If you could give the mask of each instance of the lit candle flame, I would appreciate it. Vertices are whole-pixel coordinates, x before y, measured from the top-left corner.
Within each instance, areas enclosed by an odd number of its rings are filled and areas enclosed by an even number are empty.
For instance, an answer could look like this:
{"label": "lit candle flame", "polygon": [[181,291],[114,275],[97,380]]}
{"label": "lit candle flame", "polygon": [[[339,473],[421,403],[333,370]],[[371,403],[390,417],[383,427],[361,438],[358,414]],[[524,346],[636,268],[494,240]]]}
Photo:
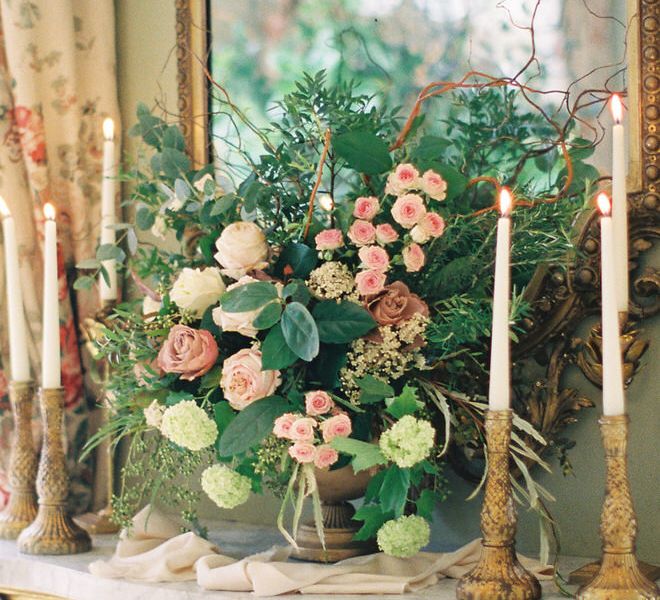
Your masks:
{"label": "lit candle flame", "polygon": [[513,198],[511,192],[506,187],[502,187],[500,191],[499,198],[499,205],[501,216],[505,217],[510,215],[513,204]]}
{"label": "lit candle flame", "polygon": [[114,121],[110,118],[106,118],[103,122],[103,132],[104,138],[108,141],[112,140],[114,136]]}
{"label": "lit candle flame", "polygon": [[3,218],[11,216],[11,214],[7,205],[2,196],[0,196],[0,216]]}
{"label": "lit candle flame", "polygon": [[606,193],[602,192],[597,195],[597,204],[599,210],[603,216],[610,216],[611,212],[611,202],[609,197]]}
{"label": "lit candle flame", "polygon": [[55,212],[55,207],[50,203],[46,203],[43,210],[45,218],[49,220],[54,220],[55,218],[56,210]]}
{"label": "lit candle flame", "polygon": [[611,112],[614,120],[616,124],[620,124],[622,122],[623,112],[623,106],[620,98],[618,94],[613,94],[611,98],[610,105]]}

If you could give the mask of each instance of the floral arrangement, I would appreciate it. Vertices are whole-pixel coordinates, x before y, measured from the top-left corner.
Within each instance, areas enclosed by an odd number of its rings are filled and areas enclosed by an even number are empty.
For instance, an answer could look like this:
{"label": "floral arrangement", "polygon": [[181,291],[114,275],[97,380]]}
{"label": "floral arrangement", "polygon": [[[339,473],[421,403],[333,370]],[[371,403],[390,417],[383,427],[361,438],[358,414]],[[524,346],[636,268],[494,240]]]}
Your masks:
{"label": "floral arrangement", "polygon": [[[368,470],[371,478],[355,518],[363,524],[355,539],[375,539],[384,553],[408,557],[428,543],[433,509],[449,492],[443,473],[450,446],[482,448],[483,388],[488,341],[494,217],[486,209],[493,192],[470,183],[475,174],[501,178],[515,165],[520,179],[508,182],[530,197],[559,191],[565,181],[559,168],[540,189],[533,176],[547,153],[530,153],[530,127],[537,125],[537,140],[547,148],[544,123],[518,110],[513,91],[455,95],[456,113],[441,136],[415,130],[401,147],[391,152],[385,140],[399,130],[398,118],[349,86],[327,87],[321,75],[307,78],[282,104],[283,119],[267,130],[254,130],[265,146],[261,157],[246,157],[248,171],[224,171],[242,178],[229,193],[216,182],[210,166],[194,170],[184,152],[181,132],[141,106],[135,131],[153,150],[148,172],[135,168],[126,175],[135,184],[136,224],[122,223],[117,246],[99,246],[97,271],[104,273],[100,262],[112,257],[124,265],[145,298],[117,306],[98,341],[100,351],[114,366],[108,392],[115,409],[109,425],[93,439],[132,437],[122,493],[114,501],[116,517],[124,524],[148,497],[183,505],[184,517],[198,527],[194,507],[199,495],[181,477],[199,478],[203,492],[221,508],[232,509],[266,486],[283,499],[278,526],[293,545],[305,498],[311,498],[322,541],[318,471],[351,468],[357,473]],[[570,249],[567,232],[593,174],[580,160],[587,154],[578,139],[573,171],[579,180],[562,202],[531,204],[515,222],[514,281],[523,288],[540,261],[563,258]],[[544,463],[525,442],[538,434],[518,416],[512,451],[527,483],[518,490],[538,508],[545,492],[529,476],[526,460]],[[137,242],[135,227],[161,237],[177,237],[182,248]],[[452,136],[466,111],[475,117],[472,125]],[[526,315],[523,297],[514,302],[513,322]],[[92,285],[96,271],[80,277],[78,286]],[[294,506],[292,522],[287,526],[287,506]]]}

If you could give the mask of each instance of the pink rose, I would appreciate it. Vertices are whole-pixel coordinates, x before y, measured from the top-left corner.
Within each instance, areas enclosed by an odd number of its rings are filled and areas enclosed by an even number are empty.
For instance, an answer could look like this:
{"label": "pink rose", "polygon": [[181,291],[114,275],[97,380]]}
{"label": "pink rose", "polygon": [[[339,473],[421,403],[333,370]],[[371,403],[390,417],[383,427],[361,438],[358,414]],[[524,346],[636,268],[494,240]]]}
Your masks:
{"label": "pink rose", "polygon": [[162,346],[157,358],[157,364],[165,373],[181,373],[181,379],[192,381],[208,372],[217,360],[219,353],[217,343],[210,332],[202,329],[198,330],[178,323],[170,331],[167,339]]}
{"label": "pink rose", "polygon": [[422,189],[430,198],[437,200],[443,200],[446,198],[447,182],[437,173],[432,170],[428,170],[422,175],[421,184]]}
{"label": "pink rose", "polygon": [[382,271],[368,270],[359,272],[355,277],[355,280],[358,292],[362,296],[369,296],[380,292],[384,287],[386,280],[386,276]]}
{"label": "pink rose", "polygon": [[329,229],[320,232],[315,236],[316,248],[318,250],[334,250],[344,245],[343,235],[340,229]]}
{"label": "pink rose", "polygon": [[288,448],[288,453],[293,459],[300,463],[310,463],[314,462],[316,454],[316,449],[314,445],[308,442],[298,441]]}
{"label": "pink rose", "polygon": [[419,186],[419,173],[413,165],[409,164],[401,164],[396,167],[394,172],[389,175],[386,184],[385,193],[388,194],[397,196],[410,189],[417,189]]}
{"label": "pink rose", "polygon": [[310,417],[300,417],[293,422],[290,429],[290,439],[295,441],[310,442],[314,441],[314,430],[318,424],[316,420]]}
{"label": "pink rose", "polygon": [[360,197],[356,199],[353,215],[355,217],[362,220],[371,221],[379,211],[380,207],[379,200],[375,197]]}
{"label": "pink rose", "polygon": [[273,429],[273,433],[277,438],[291,439],[290,431],[293,424],[299,417],[299,416],[293,413],[285,413],[279,417],[275,420]]}
{"label": "pink rose", "polygon": [[280,371],[274,370],[262,370],[262,352],[253,348],[247,348],[239,351],[226,359],[223,364],[220,385],[226,398],[234,409],[241,410],[253,402],[271,395],[281,383]]}
{"label": "pink rose", "polygon": [[412,243],[403,249],[403,254],[402,252],[403,259],[407,272],[417,272],[421,270],[425,263],[425,255],[421,247],[417,243]]}
{"label": "pink rose", "polygon": [[388,223],[376,225],[376,238],[379,243],[384,245],[395,242],[399,237],[399,235],[395,229]]}
{"label": "pink rose", "polygon": [[320,469],[328,468],[329,467],[338,461],[339,456],[337,451],[329,445],[323,444],[316,449],[316,455],[314,461],[315,466]]}
{"label": "pink rose", "polygon": [[352,431],[351,421],[347,414],[343,413],[340,413],[322,422],[320,426],[324,441],[329,442],[336,437],[348,437]]}
{"label": "pink rose", "polygon": [[425,233],[434,238],[439,237],[444,233],[445,225],[444,219],[438,214],[434,212],[427,212],[421,219],[418,224],[418,225]]}
{"label": "pink rose", "polygon": [[335,406],[335,405],[329,394],[324,391],[317,390],[315,391],[310,391],[305,394],[305,405],[307,414],[313,416],[317,416],[325,414],[331,411]]}
{"label": "pink rose", "polygon": [[371,244],[375,241],[376,231],[375,227],[370,222],[361,220],[356,220],[349,229],[348,234],[349,237],[354,244],[359,246]]}
{"label": "pink rose", "polygon": [[407,194],[398,198],[395,202],[391,210],[391,214],[395,221],[403,227],[407,229],[411,228],[420,221],[426,211],[422,197],[416,194]]}
{"label": "pink rose", "polygon": [[368,269],[384,272],[389,269],[389,256],[386,250],[378,246],[364,246],[359,249],[358,255],[362,263],[362,265]]}

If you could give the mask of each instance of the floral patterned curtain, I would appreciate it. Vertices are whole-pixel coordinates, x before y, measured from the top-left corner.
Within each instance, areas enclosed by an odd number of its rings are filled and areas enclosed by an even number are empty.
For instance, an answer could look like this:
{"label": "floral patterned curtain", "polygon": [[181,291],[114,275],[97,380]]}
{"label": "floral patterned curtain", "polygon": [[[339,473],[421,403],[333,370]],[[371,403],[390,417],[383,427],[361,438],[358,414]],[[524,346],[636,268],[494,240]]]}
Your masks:
{"label": "floral patterned curtain", "polygon": [[[66,421],[74,506],[78,509],[86,509],[91,497],[91,475],[88,468],[75,459],[87,437],[88,409],[96,402],[85,398],[77,323],[97,309],[95,294],[73,294],[70,287],[76,261],[93,255],[99,228],[102,144],[101,121],[108,115],[118,121],[115,66],[114,9],[112,0],[0,0],[0,190],[17,223],[22,287],[30,333],[30,351],[33,373],[38,382],[40,371],[43,203],[51,202],[55,205],[58,215],[62,380],[66,393]],[[0,335],[1,348],[0,377],[0,507],[5,503],[7,495],[5,472],[11,428],[7,395],[8,358],[3,258],[0,262]]]}

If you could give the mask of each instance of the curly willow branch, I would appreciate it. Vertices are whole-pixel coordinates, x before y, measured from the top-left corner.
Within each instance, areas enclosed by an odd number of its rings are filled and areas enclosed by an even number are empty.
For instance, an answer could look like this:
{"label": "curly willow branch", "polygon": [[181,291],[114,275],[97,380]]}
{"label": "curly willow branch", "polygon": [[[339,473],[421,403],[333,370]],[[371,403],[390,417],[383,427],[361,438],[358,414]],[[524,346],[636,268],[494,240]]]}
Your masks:
{"label": "curly willow branch", "polygon": [[306,239],[311,225],[315,200],[316,195],[320,186],[325,162],[329,148],[331,139],[331,129],[326,129],[324,137],[324,144],[318,165],[316,180],[310,195],[307,216],[303,236],[303,241]]}

